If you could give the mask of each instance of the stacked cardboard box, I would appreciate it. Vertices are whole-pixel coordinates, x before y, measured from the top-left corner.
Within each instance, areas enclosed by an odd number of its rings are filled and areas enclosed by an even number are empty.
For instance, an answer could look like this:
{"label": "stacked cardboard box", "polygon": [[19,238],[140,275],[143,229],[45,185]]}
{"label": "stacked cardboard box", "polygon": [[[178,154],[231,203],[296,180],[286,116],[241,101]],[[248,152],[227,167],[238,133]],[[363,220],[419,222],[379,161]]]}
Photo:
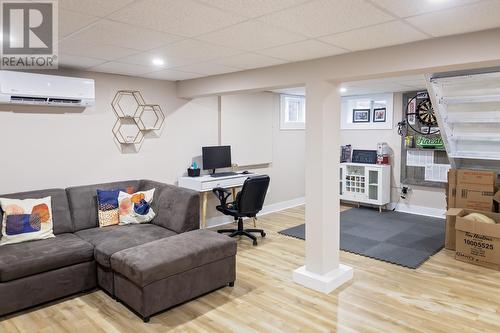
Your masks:
{"label": "stacked cardboard box", "polygon": [[[445,248],[455,251],[455,259],[499,270],[500,270],[500,215],[498,211],[500,199],[500,191],[497,191],[497,176],[495,172],[488,171],[461,169],[453,169],[449,171],[448,178],[447,200],[448,206],[446,225],[446,231]],[[492,224],[474,221],[464,218],[471,213],[478,213],[488,216],[499,224]]]}
{"label": "stacked cardboard box", "polygon": [[493,211],[493,197],[496,191],[496,184],[497,176],[495,172],[489,171],[462,169],[451,169],[448,174],[448,190],[447,192],[448,208],[465,208],[484,211]]}

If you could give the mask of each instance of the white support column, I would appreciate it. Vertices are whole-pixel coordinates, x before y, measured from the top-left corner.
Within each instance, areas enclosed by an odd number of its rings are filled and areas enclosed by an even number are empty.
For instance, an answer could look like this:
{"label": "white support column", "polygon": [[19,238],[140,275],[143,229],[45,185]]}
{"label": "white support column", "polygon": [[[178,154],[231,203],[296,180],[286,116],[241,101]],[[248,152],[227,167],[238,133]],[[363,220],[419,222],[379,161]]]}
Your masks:
{"label": "white support column", "polygon": [[340,101],[339,86],[320,80],[306,83],[306,169],[305,173],[306,183],[306,211],[305,215],[306,229],[306,252],[305,265],[295,270],[292,276],[295,282],[318,291],[329,293],[352,278],[353,274],[352,268],[339,263],[340,214],[339,181],[340,131]]}

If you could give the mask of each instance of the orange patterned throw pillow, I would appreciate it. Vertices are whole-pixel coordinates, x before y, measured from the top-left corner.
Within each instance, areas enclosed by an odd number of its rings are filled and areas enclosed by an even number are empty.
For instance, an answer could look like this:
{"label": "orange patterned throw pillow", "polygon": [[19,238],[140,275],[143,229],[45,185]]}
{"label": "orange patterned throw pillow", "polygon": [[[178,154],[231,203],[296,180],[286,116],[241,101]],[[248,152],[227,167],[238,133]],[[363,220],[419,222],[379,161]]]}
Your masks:
{"label": "orange patterned throw pillow", "polygon": [[131,194],[122,191],[119,194],[118,200],[119,204],[119,217],[120,225],[129,224],[145,223],[150,221],[156,216],[153,210],[150,206],[153,200],[154,193],[155,189],[150,189],[152,190],[138,192]]}
{"label": "orange patterned throw pillow", "polygon": [[51,204],[51,197],[46,197],[41,199],[26,199],[22,200],[18,199],[0,198],[0,205],[3,212],[2,230],[2,237],[0,240],[0,245],[14,244],[27,241],[45,239],[55,237],[53,233],[53,226]]}

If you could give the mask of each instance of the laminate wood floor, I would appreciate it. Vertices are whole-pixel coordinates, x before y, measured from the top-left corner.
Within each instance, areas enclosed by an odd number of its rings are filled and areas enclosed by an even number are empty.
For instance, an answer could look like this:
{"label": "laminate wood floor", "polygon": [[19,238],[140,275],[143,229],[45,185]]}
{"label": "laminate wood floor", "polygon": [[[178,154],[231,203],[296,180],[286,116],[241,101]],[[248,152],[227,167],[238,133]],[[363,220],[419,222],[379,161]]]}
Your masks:
{"label": "laminate wood floor", "polygon": [[355,268],[354,280],[328,296],[292,283],[292,271],[304,263],[304,241],[276,234],[281,230],[304,222],[304,206],[260,217],[258,226],[266,229],[268,236],[254,248],[249,240],[243,239],[238,242],[237,269],[237,280],[234,288],[224,288],[155,316],[146,324],[122,305],[100,291],[80,295],[4,318],[0,318],[0,333],[19,332],[113,332],[117,333],[144,332],[442,332],[500,332],[500,272],[462,263],[454,260],[452,251],[443,250],[434,256],[416,271],[341,251],[341,261]]}

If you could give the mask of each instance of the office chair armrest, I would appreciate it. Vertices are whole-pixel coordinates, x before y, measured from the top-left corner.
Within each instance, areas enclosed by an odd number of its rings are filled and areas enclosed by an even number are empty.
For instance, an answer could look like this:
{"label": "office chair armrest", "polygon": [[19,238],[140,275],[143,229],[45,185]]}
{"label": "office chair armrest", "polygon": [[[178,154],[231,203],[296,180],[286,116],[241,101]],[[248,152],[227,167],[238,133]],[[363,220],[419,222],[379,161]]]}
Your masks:
{"label": "office chair armrest", "polygon": [[219,187],[216,188],[212,189],[212,191],[218,198],[222,206],[226,206],[227,205],[226,202],[231,193],[232,192],[227,189]]}

